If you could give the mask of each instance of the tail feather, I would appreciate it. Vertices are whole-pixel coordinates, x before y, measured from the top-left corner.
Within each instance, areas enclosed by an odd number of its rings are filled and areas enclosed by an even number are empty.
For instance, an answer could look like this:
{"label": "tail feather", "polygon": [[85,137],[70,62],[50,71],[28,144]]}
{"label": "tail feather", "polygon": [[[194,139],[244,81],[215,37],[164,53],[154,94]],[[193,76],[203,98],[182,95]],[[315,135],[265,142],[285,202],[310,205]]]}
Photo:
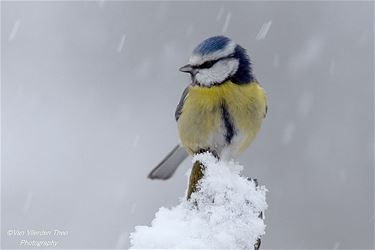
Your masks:
{"label": "tail feather", "polygon": [[177,145],[153,170],[149,173],[148,178],[153,179],[157,179],[166,180],[170,178],[174,173],[179,165],[187,158],[188,154],[182,146],[178,145]]}

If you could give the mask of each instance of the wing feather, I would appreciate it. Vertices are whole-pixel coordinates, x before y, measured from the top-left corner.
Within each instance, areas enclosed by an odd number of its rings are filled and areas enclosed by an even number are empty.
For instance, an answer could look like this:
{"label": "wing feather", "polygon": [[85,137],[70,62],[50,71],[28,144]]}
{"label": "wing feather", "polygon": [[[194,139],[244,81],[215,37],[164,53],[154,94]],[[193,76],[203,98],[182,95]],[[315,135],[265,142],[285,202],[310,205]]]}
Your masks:
{"label": "wing feather", "polygon": [[190,86],[188,86],[183,92],[183,93],[177,106],[175,113],[175,118],[177,122],[182,112],[183,104],[184,106],[185,99],[188,94],[190,90]]}

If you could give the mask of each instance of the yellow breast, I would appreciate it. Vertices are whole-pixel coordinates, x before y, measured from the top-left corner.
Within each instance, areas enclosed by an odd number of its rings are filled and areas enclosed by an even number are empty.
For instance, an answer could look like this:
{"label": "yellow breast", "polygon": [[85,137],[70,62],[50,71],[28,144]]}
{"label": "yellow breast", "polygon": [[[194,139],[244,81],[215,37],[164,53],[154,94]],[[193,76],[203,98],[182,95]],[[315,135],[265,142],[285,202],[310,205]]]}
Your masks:
{"label": "yellow breast", "polygon": [[178,121],[178,126],[181,143],[190,153],[194,153],[201,149],[205,149],[210,148],[219,151],[226,146],[223,133],[226,131],[223,126],[222,111],[221,107],[224,102],[227,108],[235,129],[235,138],[231,144],[235,144],[236,151],[241,152],[248,147],[251,142],[255,137],[259,130],[266,111],[266,98],[263,90],[258,83],[254,82],[250,84],[239,85],[228,81],[220,85],[211,87],[191,86],[189,91],[185,99],[181,115]]}

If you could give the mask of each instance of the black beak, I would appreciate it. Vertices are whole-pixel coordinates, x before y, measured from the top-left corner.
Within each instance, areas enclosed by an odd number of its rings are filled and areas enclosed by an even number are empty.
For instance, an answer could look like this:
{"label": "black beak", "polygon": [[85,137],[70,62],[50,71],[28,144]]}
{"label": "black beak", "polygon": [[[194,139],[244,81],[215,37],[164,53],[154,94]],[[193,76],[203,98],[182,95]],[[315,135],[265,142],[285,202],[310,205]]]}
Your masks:
{"label": "black beak", "polygon": [[194,70],[195,71],[193,67],[189,64],[188,64],[184,66],[179,69],[179,71],[187,73],[189,73],[193,74]]}

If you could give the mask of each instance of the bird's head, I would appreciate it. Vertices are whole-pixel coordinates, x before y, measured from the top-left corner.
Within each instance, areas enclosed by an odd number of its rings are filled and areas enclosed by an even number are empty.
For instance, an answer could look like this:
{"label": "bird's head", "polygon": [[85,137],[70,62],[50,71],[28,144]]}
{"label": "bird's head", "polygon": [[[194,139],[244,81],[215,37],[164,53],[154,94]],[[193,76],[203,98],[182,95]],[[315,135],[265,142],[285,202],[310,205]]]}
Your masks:
{"label": "bird's head", "polygon": [[180,68],[180,71],[190,73],[193,85],[197,85],[209,87],[214,85],[218,85],[230,79],[233,83],[240,84],[245,84],[251,82],[254,78],[252,73],[250,60],[245,49],[228,38],[224,36],[215,36],[207,39],[200,43],[193,51],[188,64]]}

